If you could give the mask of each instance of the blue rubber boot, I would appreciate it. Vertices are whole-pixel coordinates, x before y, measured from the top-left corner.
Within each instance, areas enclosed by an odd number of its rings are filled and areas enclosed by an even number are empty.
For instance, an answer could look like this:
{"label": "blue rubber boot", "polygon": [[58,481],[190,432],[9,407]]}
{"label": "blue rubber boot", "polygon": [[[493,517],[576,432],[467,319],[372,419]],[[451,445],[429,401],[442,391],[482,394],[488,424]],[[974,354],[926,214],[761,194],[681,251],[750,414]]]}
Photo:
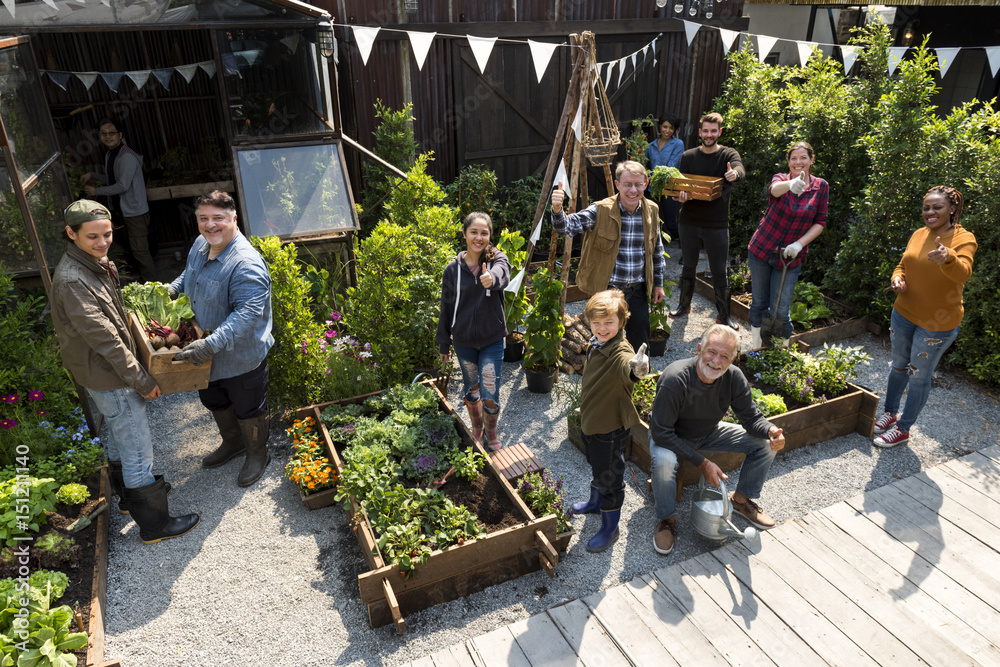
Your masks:
{"label": "blue rubber boot", "polygon": [[586,550],[590,552],[601,552],[605,550],[615,543],[619,536],[619,531],[618,527],[621,511],[622,510],[602,510],[601,515],[602,524],[601,528],[598,532],[587,544]]}
{"label": "blue rubber boot", "polygon": [[602,499],[600,491],[592,486],[591,489],[591,494],[588,501],[575,503],[572,506],[574,513],[581,514],[594,514],[599,512]]}

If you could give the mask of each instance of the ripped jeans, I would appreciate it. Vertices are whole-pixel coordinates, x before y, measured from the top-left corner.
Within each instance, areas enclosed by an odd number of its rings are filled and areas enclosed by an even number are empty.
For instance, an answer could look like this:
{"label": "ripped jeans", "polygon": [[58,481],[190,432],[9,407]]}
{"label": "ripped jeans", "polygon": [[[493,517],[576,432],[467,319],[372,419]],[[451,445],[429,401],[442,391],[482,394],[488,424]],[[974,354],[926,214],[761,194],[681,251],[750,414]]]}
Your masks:
{"label": "ripped jeans", "polygon": [[465,395],[465,400],[472,402],[482,399],[484,410],[491,414],[499,414],[499,392],[503,354],[504,338],[496,342],[480,349],[466,347],[454,346],[455,351],[462,371]]}
{"label": "ripped jeans", "polygon": [[942,356],[957,337],[960,327],[947,331],[931,331],[917,326],[892,309],[890,330],[892,363],[887,386],[884,410],[893,414],[898,414],[904,388],[908,394],[903,412],[897,423],[898,429],[908,432],[926,403],[929,395],[933,373]]}

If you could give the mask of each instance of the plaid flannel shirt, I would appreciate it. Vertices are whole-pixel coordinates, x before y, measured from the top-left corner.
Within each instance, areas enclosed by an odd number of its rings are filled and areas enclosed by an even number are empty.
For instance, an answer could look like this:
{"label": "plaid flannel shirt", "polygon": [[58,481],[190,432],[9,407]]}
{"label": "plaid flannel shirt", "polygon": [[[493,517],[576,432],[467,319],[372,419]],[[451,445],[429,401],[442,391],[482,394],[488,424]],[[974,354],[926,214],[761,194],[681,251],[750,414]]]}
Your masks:
{"label": "plaid flannel shirt", "polygon": [[[778,251],[802,237],[815,224],[826,225],[829,189],[828,183],[823,178],[811,177],[809,186],[798,196],[789,191],[780,197],[770,196],[767,210],[748,246],[750,255],[763,262],[772,262],[777,256]],[[794,268],[805,263],[809,247],[804,247],[797,257],[788,263],[788,268]],[[779,173],[774,175],[771,184],[789,180],[790,175]]]}

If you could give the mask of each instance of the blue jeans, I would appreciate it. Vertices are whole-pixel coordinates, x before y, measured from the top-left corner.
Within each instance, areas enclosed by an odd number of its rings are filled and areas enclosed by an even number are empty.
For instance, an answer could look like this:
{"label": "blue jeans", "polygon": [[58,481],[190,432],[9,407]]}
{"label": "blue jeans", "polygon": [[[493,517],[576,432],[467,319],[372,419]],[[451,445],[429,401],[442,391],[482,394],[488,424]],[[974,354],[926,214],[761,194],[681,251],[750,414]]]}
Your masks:
{"label": "blue jeans", "polygon": [[899,429],[908,433],[928,399],[933,373],[943,354],[957,338],[959,327],[946,331],[932,331],[917,326],[892,309],[890,330],[892,365],[888,379],[884,410],[893,414],[898,414],[904,388],[908,395],[902,415],[896,424]]}
{"label": "blue jeans", "polygon": [[[750,255],[748,260],[751,276],[752,300],[749,315],[749,324],[753,327],[761,327],[765,317],[770,317],[774,313],[775,301],[781,282],[782,270]],[[789,314],[795,285],[802,268],[800,263],[798,266],[787,270],[778,303],[778,311],[772,335],[787,339],[792,335],[793,327]]]}
{"label": "blue jeans", "polygon": [[582,434],[593,476],[591,486],[602,494],[601,510],[612,511],[622,508],[625,496],[625,487],[624,476],[625,468],[624,451],[632,436],[628,429],[621,428],[609,433],[589,435]]}
{"label": "blue jeans", "polygon": [[125,488],[138,488],[151,484],[155,481],[152,471],[154,456],[148,419],[146,399],[129,387],[118,389],[102,391],[86,389],[98,410],[108,421],[108,437],[105,444],[109,460],[121,461]]}
{"label": "blue jeans", "polygon": [[472,402],[482,399],[485,412],[498,415],[500,409],[499,396],[504,342],[504,338],[481,349],[454,346],[462,372],[466,400]]}
{"label": "blue jeans", "polygon": [[[747,433],[742,426],[721,421],[712,433],[705,437],[688,441],[689,445],[698,451],[711,451],[744,453],[746,457],[740,471],[739,481],[736,490],[745,497],[753,499],[759,496],[776,454],[771,448],[769,439],[755,437]],[[677,455],[670,449],[655,445],[650,437],[651,473],[656,514],[658,520],[670,518],[676,513],[676,496],[677,492],[676,473],[678,462]]]}

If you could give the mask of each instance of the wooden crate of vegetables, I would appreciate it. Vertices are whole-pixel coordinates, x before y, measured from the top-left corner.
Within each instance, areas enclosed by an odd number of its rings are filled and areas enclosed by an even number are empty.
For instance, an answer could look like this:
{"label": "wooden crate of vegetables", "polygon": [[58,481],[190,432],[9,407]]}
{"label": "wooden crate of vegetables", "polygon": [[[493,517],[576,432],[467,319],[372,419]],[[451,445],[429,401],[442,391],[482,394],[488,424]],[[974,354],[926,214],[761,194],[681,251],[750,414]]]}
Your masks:
{"label": "wooden crate of vegetables", "polygon": [[211,358],[199,366],[183,361],[175,361],[174,357],[190,342],[207,335],[196,322],[187,296],[182,294],[175,300],[171,300],[167,292],[168,286],[161,283],[129,284],[123,291],[126,309],[130,311],[130,327],[137,344],[140,362],[156,380],[163,394],[176,393],[202,389],[208,386],[211,367]]}
{"label": "wooden crate of vegetables", "polygon": [[707,201],[715,200],[721,197],[723,186],[723,179],[718,177],[684,174],[675,168],[662,166],[657,168],[650,174],[650,188],[653,193],[660,192],[662,197],[677,197],[681,191],[687,191],[692,199]]}

